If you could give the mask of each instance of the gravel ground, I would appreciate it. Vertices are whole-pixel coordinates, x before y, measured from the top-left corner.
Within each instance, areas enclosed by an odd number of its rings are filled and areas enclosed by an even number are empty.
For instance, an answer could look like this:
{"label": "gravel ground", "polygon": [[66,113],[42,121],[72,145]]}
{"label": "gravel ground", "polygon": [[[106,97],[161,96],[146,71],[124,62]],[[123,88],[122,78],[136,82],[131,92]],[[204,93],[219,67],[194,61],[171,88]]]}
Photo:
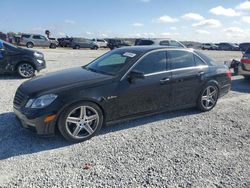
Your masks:
{"label": "gravel ground", "polygon": [[[113,187],[213,187],[217,188],[224,187],[250,187],[250,95],[250,82],[246,82],[239,75],[233,79],[232,90],[228,95],[220,99],[216,107],[211,112],[201,113],[194,109],[185,110],[157,115],[117,124],[103,129],[99,135],[86,142],[75,144],[68,143],[59,135],[52,138],[42,138],[27,130],[21,128],[12,111],[12,101],[16,89],[24,80],[14,76],[1,76],[0,105],[0,187]],[[104,50],[94,51],[86,50],[40,49],[46,56],[48,68],[39,74],[81,65],[104,53]],[[205,51],[219,63],[232,58],[240,59],[240,52],[227,52]]]}

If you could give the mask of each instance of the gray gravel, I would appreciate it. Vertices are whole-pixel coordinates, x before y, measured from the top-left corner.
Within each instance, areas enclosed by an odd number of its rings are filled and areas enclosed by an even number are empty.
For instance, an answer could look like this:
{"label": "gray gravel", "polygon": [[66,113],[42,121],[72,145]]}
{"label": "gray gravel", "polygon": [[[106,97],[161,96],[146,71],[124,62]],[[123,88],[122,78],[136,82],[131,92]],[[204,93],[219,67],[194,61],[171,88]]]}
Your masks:
{"label": "gray gravel", "polygon": [[[124,187],[213,187],[217,188],[224,187],[250,187],[250,94],[250,82],[246,82],[239,76],[234,78],[231,92],[220,100],[217,105],[211,112],[201,113],[195,109],[185,110],[157,115],[122,123],[104,128],[99,135],[86,142],[75,144],[68,143],[59,135],[52,138],[42,138],[27,130],[22,129],[12,113],[12,102],[14,93],[19,84],[25,81],[13,76],[1,76],[0,103],[0,187]],[[40,49],[46,54],[48,68],[38,74],[44,74],[52,71],[81,65],[88,62],[105,51],[72,50],[56,49],[58,50]],[[237,52],[207,52],[219,62],[236,57],[240,58],[241,54]]]}

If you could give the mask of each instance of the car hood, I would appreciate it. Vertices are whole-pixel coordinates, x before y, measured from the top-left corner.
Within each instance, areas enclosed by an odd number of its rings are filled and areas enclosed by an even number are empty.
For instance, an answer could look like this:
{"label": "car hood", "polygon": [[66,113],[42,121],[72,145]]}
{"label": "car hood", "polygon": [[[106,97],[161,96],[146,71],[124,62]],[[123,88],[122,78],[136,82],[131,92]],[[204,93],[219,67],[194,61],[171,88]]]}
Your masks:
{"label": "car hood", "polygon": [[54,91],[66,88],[78,86],[84,86],[97,84],[104,81],[109,80],[113,78],[113,76],[97,73],[85,69],[81,67],[77,67],[79,68],[74,68],[47,74],[46,76],[39,76],[25,82],[20,86],[20,89],[24,92],[29,95],[36,95],[39,93]]}

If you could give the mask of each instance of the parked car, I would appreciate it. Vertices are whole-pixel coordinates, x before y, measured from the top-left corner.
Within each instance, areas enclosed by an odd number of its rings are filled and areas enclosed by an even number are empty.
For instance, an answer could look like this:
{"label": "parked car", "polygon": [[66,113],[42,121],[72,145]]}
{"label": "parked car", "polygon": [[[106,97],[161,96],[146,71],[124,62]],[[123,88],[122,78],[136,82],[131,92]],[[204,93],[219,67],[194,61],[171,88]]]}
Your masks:
{"label": "parked car", "polygon": [[96,44],[97,44],[99,48],[107,48],[108,42],[106,40],[102,39],[95,39],[97,38],[90,40],[92,41]]}
{"label": "parked car", "polygon": [[57,46],[55,42],[51,41],[46,37],[42,35],[36,34],[22,34],[21,36],[19,45],[22,46],[26,46],[28,48],[33,48],[34,46],[47,47],[52,48],[56,48]]}
{"label": "parked car", "polygon": [[40,52],[21,48],[0,40],[0,72],[1,74],[10,73],[18,73],[21,77],[25,78],[29,78],[34,76],[35,75],[35,71],[39,71],[45,68],[46,64],[44,59],[44,55]]}
{"label": "parked car", "polygon": [[238,69],[238,74],[243,75],[245,78],[246,79],[250,80],[250,47],[244,52],[243,53],[243,57],[241,59],[239,66],[237,67]]}
{"label": "parked car", "polygon": [[88,48],[97,50],[99,48],[97,44],[92,41],[88,39],[82,38],[72,38],[70,42],[70,47],[74,48],[72,49]]}
{"label": "parked car", "polygon": [[183,44],[175,40],[169,39],[162,39],[158,38],[160,39],[138,39],[135,41],[135,45],[137,46],[144,45],[156,45],[165,46],[174,47],[187,48]]}
{"label": "parked car", "polygon": [[243,52],[245,52],[249,47],[250,49],[250,43],[241,43],[239,46],[240,50]]}
{"label": "parked car", "polygon": [[218,46],[212,43],[203,43],[201,46],[202,49],[205,50],[218,50]]}
{"label": "parked car", "polygon": [[240,50],[239,46],[235,45],[237,44],[231,43],[219,43],[218,48],[219,50],[232,51],[239,51]]}
{"label": "parked car", "polygon": [[61,47],[69,47],[70,45],[70,41],[71,43],[72,38],[59,38],[57,39],[59,43],[60,48]]}
{"label": "parked car", "polygon": [[96,134],[105,123],[115,122],[157,113],[165,111],[187,108],[196,106],[202,111],[208,111],[214,108],[219,97],[224,95],[229,92],[231,84],[231,73],[226,66],[213,63],[211,59],[200,52],[193,50],[182,48],[173,48],[150,46],[145,47],[136,46],[132,47],[125,47],[113,50],[96,59],[89,64],[82,67],[57,72],[35,78],[22,84],[17,90],[14,100],[14,112],[21,121],[23,127],[35,129],[39,135],[54,134],[56,127],[66,139],[76,142],[87,140]]}
{"label": "parked car", "polygon": [[111,50],[122,47],[129,46],[130,46],[126,41],[119,39],[106,39],[107,43],[108,41],[108,46],[110,49]]}

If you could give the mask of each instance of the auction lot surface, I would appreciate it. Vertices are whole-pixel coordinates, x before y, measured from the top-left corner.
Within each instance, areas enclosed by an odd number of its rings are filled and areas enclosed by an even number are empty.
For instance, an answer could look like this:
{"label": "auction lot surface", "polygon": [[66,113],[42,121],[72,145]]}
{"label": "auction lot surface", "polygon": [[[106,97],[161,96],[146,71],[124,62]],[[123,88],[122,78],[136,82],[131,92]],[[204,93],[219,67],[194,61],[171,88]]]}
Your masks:
{"label": "auction lot surface", "polygon": [[[245,81],[241,76],[234,77],[232,83],[232,92],[220,99],[217,105],[211,112],[201,113],[195,109],[185,110],[157,115],[118,124],[103,128],[100,134],[88,141],[77,144],[70,144],[59,135],[51,138],[40,138],[32,132],[21,128],[12,111],[12,103],[15,91],[24,80],[14,76],[0,76],[1,87],[0,92],[0,187],[125,187],[216,187],[250,187],[250,82]],[[49,49],[38,49],[44,53],[47,61],[47,69],[42,71],[39,76],[50,72],[86,64],[98,56],[106,52],[105,50],[93,51],[89,50]],[[240,59],[241,52],[228,52],[204,51],[219,63],[232,58]],[[91,169],[85,169],[85,164],[89,164]]]}

